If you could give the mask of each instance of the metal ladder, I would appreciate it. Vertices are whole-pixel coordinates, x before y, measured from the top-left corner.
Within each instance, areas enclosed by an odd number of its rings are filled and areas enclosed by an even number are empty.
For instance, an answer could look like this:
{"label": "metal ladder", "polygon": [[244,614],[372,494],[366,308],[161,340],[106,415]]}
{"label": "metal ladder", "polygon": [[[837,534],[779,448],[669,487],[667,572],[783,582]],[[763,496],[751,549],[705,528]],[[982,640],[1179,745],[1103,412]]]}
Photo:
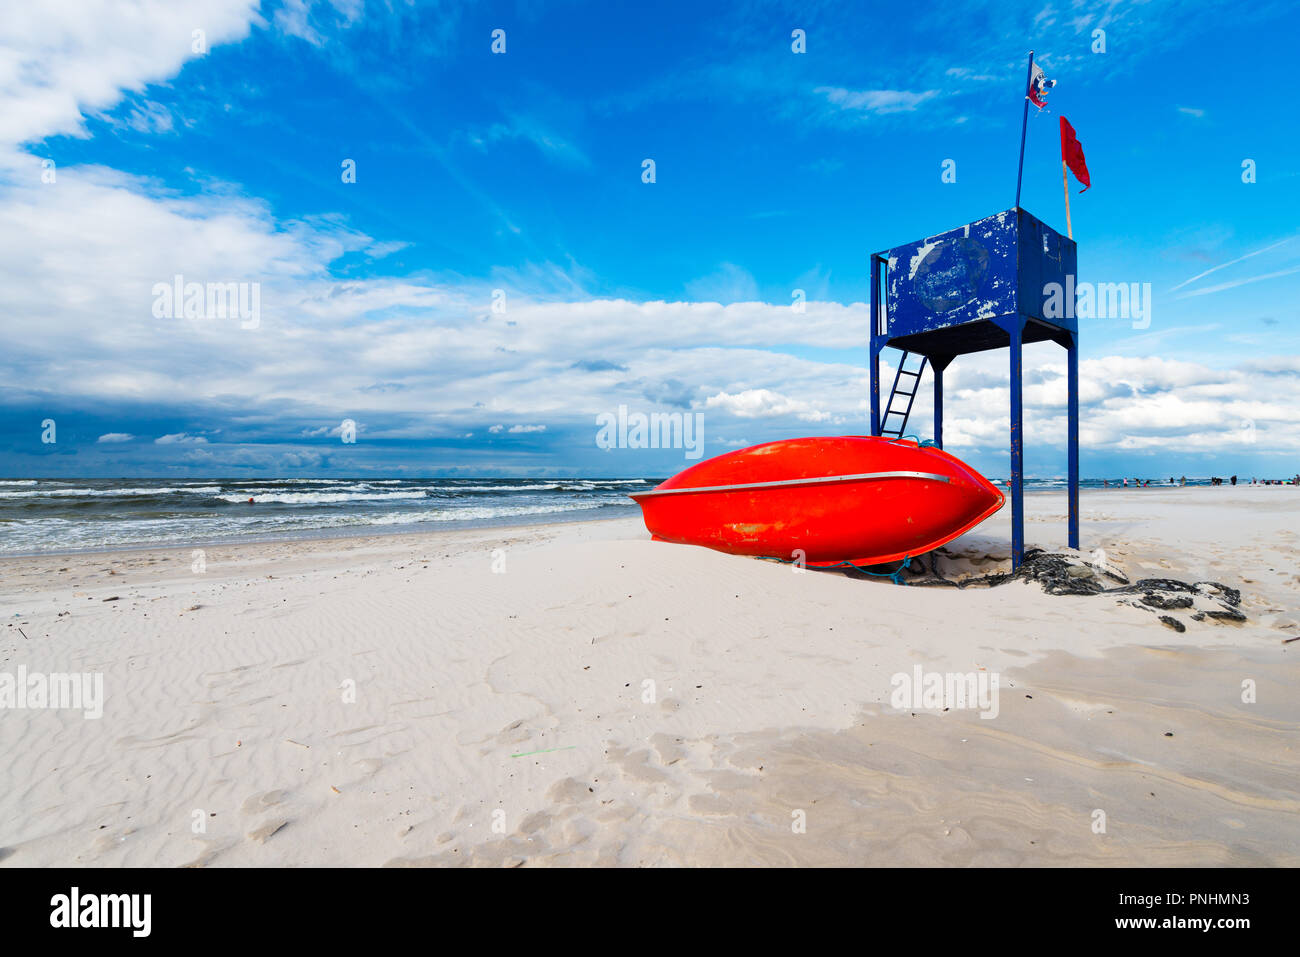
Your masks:
{"label": "metal ladder", "polygon": [[[903,436],[913,403],[920,386],[921,377],[928,363],[928,358],[922,355],[920,364],[913,372],[905,367],[912,353],[904,351],[898,365],[892,389],[881,420],[880,433],[884,437],[899,438]],[[896,426],[889,425],[890,415],[899,417]]]}

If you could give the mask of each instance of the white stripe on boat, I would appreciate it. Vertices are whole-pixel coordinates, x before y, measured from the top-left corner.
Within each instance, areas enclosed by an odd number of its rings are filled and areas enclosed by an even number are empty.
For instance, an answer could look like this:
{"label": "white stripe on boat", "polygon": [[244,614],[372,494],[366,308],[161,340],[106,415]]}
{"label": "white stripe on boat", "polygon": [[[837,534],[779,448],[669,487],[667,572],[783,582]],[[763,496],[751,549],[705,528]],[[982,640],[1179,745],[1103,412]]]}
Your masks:
{"label": "white stripe on boat", "polygon": [[715,486],[674,488],[670,489],[654,489],[629,495],[635,499],[652,496],[677,494],[761,489],[878,479],[910,478],[937,481],[946,483],[951,482],[951,477],[939,474],[914,471],[891,471],[848,475],[817,477]]}

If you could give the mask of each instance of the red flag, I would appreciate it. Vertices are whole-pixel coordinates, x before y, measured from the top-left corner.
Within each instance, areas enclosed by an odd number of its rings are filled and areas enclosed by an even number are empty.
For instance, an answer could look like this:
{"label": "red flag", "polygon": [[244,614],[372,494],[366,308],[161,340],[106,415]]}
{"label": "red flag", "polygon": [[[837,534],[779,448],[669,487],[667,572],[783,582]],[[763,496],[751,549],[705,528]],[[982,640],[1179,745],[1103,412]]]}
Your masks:
{"label": "red flag", "polygon": [[1062,160],[1079,181],[1085,186],[1081,193],[1090,187],[1090,178],[1081,144],[1077,138],[1075,131],[1064,116],[1059,116]]}

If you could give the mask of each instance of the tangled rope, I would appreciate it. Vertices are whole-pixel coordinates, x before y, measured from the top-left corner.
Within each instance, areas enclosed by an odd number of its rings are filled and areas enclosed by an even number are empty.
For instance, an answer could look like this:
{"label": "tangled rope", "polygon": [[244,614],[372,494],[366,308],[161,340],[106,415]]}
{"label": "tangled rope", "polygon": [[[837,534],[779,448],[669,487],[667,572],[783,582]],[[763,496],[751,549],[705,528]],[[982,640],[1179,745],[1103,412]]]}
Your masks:
{"label": "tangled rope", "polygon": [[[873,572],[866,566],[858,565],[848,561],[842,561],[827,565],[820,565],[812,566],[817,570],[826,571],[840,569],[848,569],[874,577],[889,578],[895,585],[907,585],[908,583],[902,579],[902,573],[908,569],[913,557],[905,554],[898,568],[885,572]],[[803,564],[792,559],[789,560],[777,557],[771,557],[763,556],[761,560],[778,562],[784,564]]]}

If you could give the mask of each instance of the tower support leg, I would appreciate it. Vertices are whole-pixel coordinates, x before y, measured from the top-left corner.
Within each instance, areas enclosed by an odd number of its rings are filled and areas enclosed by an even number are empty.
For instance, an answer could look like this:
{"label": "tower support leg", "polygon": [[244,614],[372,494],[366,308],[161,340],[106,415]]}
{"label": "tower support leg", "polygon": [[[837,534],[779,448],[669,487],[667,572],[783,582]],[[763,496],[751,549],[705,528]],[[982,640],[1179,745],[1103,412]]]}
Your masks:
{"label": "tower support leg", "polygon": [[1023,471],[1022,349],[1024,322],[1023,317],[1018,317],[1010,329],[1010,470],[1012,509],[1012,560],[1013,570],[1019,568],[1022,562],[1024,550]]}
{"label": "tower support leg", "polygon": [[1068,547],[1079,549],[1079,427],[1078,383],[1078,335],[1072,333],[1067,351],[1067,380],[1068,410],[1067,414],[1068,476]]}
{"label": "tower support leg", "polygon": [[880,396],[880,353],[885,341],[883,326],[881,295],[881,272],[884,259],[874,254],[871,258],[870,296],[870,314],[871,330],[869,350],[870,392],[870,435],[877,436],[881,435]]}
{"label": "tower support leg", "polygon": [[932,364],[932,370],[934,378],[933,409],[934,421],[934,444],[942,450],[943,414],[943,368],[936,364]]}
{"label": "tower support leg", "polygon": [[943,419],[944,389],[943,378],[946,367],[953,359],[949,356],[930,356],[929,361],[934,377],[934,442],[937,448],[943,449]]}
{"label": "tower support leg", "polygon": [[881,435],[880,392],[880,349],[873,343],[870,348],[870,435],[877,436]]}

